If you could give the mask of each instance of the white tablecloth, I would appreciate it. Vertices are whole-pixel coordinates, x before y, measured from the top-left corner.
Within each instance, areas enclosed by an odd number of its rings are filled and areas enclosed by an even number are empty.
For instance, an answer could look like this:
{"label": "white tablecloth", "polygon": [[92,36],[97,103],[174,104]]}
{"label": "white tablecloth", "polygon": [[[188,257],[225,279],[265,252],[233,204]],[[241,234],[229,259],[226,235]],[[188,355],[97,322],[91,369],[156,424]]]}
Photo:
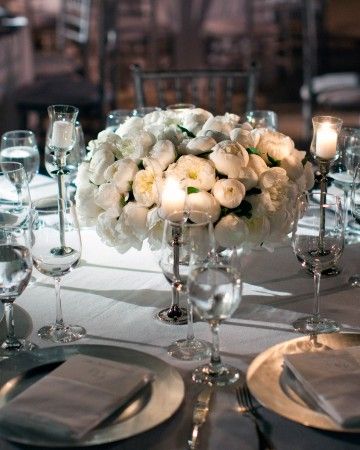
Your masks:
{"label": "white tablecloth", "polygon": [[[81,265],[63,279],[62,288],[63,310],[65,322],[82,324],[87,330],[87,337],[77,342],[85,344],[91,343],[129,347],[157,356],[177,368],[184,378],[186,389],[184,403],[175,415],[165,423],[145,433],[101,448],[118,449],[184,450],[191,430],[192,409],[196,395],[203,387],[191,383],[191,371],[200,363],[179,361],[168,356],[166,348],[174,340],[185,336],[186,326],[167,326],[153,318],[159,309],[170,303],[170,289],[156,263],[153,255],[145,244],[142,252],[130,251],[123,255],[104,245],[93,230],[82,230],[83,252]],[[223,323],[220,330],[221,351],[224,360],[245,371],[252,360],[258,353],[277,343],[297,337],[290,324],[296,318],[311,311],[313,296],[313,285],[311,277],[304,273],[288,245],[276,249],[273,253],[258,250],[245,258],[243,271],[244,287],[242,303],[232,318]],[[249,419],[240,415],[238,411],[234,388],[217,389],[209,417],[201,432],[200,449],[259,449],[253,424]],[[324,314],[341,322],[346,329],[360,330],[360,292],[347,285],[348,276],[359,269],[359,246],[346,247],[342,263],[343,271],[338,277],[322,279],[321,295],[321,309]],[[261,407],[259,412],[264,417],[269,434],[278,450],[323,448],[339,450],[360,448],[360,435],[340,434],[311,429],[283,418]],[[30,338],[41,347],[49,346],[38,338],[36,332],[41,326],[55,320],[55,296],[52,280],[35,272],[37,282],[26,289],[16,303],[22,309],[17,311],[21,321],[31,327]],[[210,340],[209,326],[197,321],[194,328],[197,337]],[[5,450],[21,448],[15,444],[0,441],[0,448]]]}

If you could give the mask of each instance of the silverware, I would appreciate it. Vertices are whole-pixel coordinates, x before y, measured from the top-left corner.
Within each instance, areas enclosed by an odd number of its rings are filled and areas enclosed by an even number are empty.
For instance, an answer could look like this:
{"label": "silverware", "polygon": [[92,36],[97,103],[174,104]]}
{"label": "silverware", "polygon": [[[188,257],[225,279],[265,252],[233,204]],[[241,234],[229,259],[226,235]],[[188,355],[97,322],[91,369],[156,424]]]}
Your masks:
{"label": "silverware", "polygon": [[205,422],[209,412],[209,406],[211,398],[213,391],[213,387],[208,386],[202,390],[198,396],[194,407],[193,414],[193,422],[192,420],[193,426],[192,431],[191,438],[188,442],[190,450],[195,450],[197,446],[198,442],[199,430],[200,428]]}
{"label": "silverware", "polygon": [[255,406],[253,402],[251,394],[246,384],[245,384],[236,389],[236,394],[239,406],[240,413],[248,416],[254,423],[259,440],[260,448],[264,450],[276,450],[270,439],[264,432],[259,422],[260,422]]}

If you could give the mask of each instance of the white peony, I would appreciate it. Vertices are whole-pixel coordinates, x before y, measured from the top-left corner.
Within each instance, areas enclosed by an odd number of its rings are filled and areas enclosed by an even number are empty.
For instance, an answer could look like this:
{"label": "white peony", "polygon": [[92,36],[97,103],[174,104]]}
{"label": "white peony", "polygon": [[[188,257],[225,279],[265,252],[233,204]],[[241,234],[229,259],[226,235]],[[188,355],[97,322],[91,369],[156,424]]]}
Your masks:
{"label": "white peony", "polygon": [[83,185],[77,189],[75,200],[76,200],[76,205],[80,222],[86,226],[90,226],[95,224],[99,215],[103,210],[96,204],[94,199],[97,191],[98,187],[90,183],[86,184],[88,185]]}
{"label": "white peony", "polygon": [[89,183],[89,169],[90,163],[86,161],[84,161],[78,166],[78,170],[75,183],[76,183],[77,189],[78,189],[82,187],[87,187]]}
{"label": "white peony", "polygon": [[237,179],[244,184],[244,185],[247,191],[257,186],[258,181],[258,177],[256,173],[252,168],[248,167],[243,167],[238,169]]}
{"label": "white peony", "polygon": [[275,167],[269,169],[262,174],[259,179],[259,186],[261,190],[268,191],[274,208],[276,210],[280,209],[288,199],[289,183],[289,178],[288,178],[285,170],[279,167]]}
{"label": "white peony", "polygon": [[135,116],[131,116],[133,117],[129,117],[121,124],[119,126],[115,132],[115,134],[123,138],[128,135],[131,134],[136,134],[136,132],[141,132],[144,126],[144,121],[141,117]]}
{"label": "white peony", "polygon": [[249,129],[241,127],[237,128],[234,128],[230,133],[230,139],[234,141],[239,143],[241,145],[246,148],[252,147],[256,147],[260,139],[260,134],[258,130]]}
{"label": "white peony", "polygon": [[217,144],[213,147],[213,152],[209,155],[209,159],[214,163],[217,171],[222,174],[226,175],[230,178],[238,178],[239,174],[241,168],[246,167],[249,161],[249,156],[247,152],[244,147],[235,142],[229,140],[225,140]]}
{"label": "white peony", "polygon": [[179,158],[176,163],[170,165],[166,172],[165,171],[166,176],[171,176],[177,179],[181,183],[183,187],[194,187],[198,189],[207,191],[211,189],[215,182],[215,169],[213,165],[210,161],[191,155],[184,155]]}
{"label": "white peony", "polygon": [[255,154],[250,154],[249,157],[249,161],[247,167],[251,169],[255,172],[258,177],[264,172],[269,169],[268,168],[268,167],[263,159],[259,156]]}
{"label": "white peony", "polygon": [[269,157],[277,161],[280,161],[291,154],[294,149],[294,143],[291,138],[279,132],[266,130],[261,135],[258,143],[256,147],[258,151],[260,151],[262,158],[267,162],[269,162]]}
{"label": "white peony", "polygon": [[152,250],[158,250],[161,248],[163,232],[164,225],[164,221],[161,219],[158,207],[154,207],[148,211],[147,217],[148,239],[149,245]]}
{"label": "white peony", "polygon": [[122,145],[122,139],[118,135],[113,132],[108,130],[104,130],[98,134],[97,139],[89,142],[88,146],[89,152],[86,159],[91,159],[97,152],[102,151],[106,152],[107,151],[112,152],[116,158],[121,158],[123,155],[121,151]]}
{"label": "white peony", "polygon": [[287,156],[281,160],[281,167],[285,169],[289,178],[294,181],[300,178],[304,174],[304,169],[302,161],[305,156],[305,152],[300,152],[295,149]]}
{"label": "white peony", "polygon": [[209,136],[200,136],[192,139],[185,139],[180,145],[178,149],[180,154],[185,154],[200,155],[209,152],[216,144],[216,140]]}
{"label": "white peony", "polygon": [[235,179],[219,179],[214,185],[212,189],[212,193],[217,201],[223,206],[229,208],[235,208],[240,205],[245,196],[246,191],[244,185],[239,181]]}
{"label": "white peony", "polygon": [[214,116],[210,112],[205,110],[201,108],[195,108],[193,109],[189,109],[184,111],[181,115],[181,124],[182,126],[196,135],[201,129],[207,120]]}
{"label": "white peony", "polygon": [[119,217],[122,207],[123,196],[118,190],[115,184],[111,183],[106,183],[99,186],[99,189],[95,192],[94,196],[94,200],[97,205],[104,210],[107,211],[107,215],[110,217]]}
{"label": "white peony", "polygon": [[131,188],[131,184],[135,176],[139,169],[137,165],[133,160],[128,158],[118,160],[106,169],[104,173],[104,177],[106,182],[112,182],[120,193],[124,193],[129,192]]}
{"label": "white peony", "polygon": [[96,185],[99,185],[105,182],[105,178],[104,175],[105,171],[110,165],[114,163],[115,157],[111,150],[100,150],[95,153],[90,162],[88,170],[89,170],[89,180]]}
{"label": "white peony", "polygon": [[236,247],[242,245],[247,239],[249,231],[247,226],[244,220],[236,215],[231,213],[221,218],[219,222],[216,225],[214,230],[215,236],[216,241],[223,247],[228,248]]}
{"label": "white peony", "polygon": [[248,237],[248,242],[249,246],[254,246],[256,247],[263,244],[267,240],[270,233],[270,222],[267,216],[262,216],[258,217],[252,217],[249,219],[245,219],[246,224],[249,232]]}
{"label": "white peony", "polygon": [[121,220],[125,226],[129,228],[134,236],[140,241],[143,241],[147,235],[148,231],[147,224],[147,218],[149,210],[145,207],[138,204],[134,202],[129,202],[124,206],[121,217]]}
{"label": "white peony", "polygon": [[169,140],[158,140],[149,152],[149,156],[157,161],[163,170],[166,170],[169,165],[175,161],[176,155],[175,147],[173,143]]}
{"label": "white peony", "polygon": [[146,170],[141,170],[136,173],[133,183],[133,192],[135,199],[139,204],[143,206],[150,207],[159,201],[159,196],[161,185],[161,180],[154,171],[147,168]]}
{"label": "white peony", "polygon": [[202,128],[198,133],[198,135],[206,135],[208,131],[218,132],[223,134],[229,136],[232,129],[238,125],[240,118],[237,114],[226,113],[225,115],[221,116],[209,117],[207,121],[204,124]]}
{"label": "white peony", "polygon": [[105,211],[98,216],[98,219],[96,225],[96,230],[98,234],[104,243],[109,246],[117,246],[119,238],[118,234],[116,230],[117,219],[115,217],[109,216]]}
{"label": "white peony", "polygon": [[[220,206],[218,202],[213,195],[205,191],[201,191],[196,193],[193,193],[187,196],[186,203],[186,208],[190,211],[198,211],[203,213],[207,213],[211,218],[211,222],[216,222],[220,215],[221,209],[220,211]],[[200,221],[195,217],[191,217],[195,222]]]}

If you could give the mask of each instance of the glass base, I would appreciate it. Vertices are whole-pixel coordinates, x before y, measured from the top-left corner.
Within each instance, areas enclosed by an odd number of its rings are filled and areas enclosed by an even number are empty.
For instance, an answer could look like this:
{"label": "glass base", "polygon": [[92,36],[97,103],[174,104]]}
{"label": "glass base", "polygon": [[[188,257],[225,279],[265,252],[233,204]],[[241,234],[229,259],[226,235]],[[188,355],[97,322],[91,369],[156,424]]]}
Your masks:
{"label": "glass base", "polygon": [[57,343],[67,343],[75,341],[80,339],[86,335],[86,331],[83,327],[76,325],[70,325],[62,327],[59,327],[55,325],[48,325],[50,326],[45,326],[38,330],[38,335],[42,339],[51,341]]}
{"label": "glass base", "polygon": [[216,371],[211,364],[206,364],[195,369],[192,374],[192,379],[195,383],[199,383],[211,385],[222,386],[227,386],[235,383],[239,381],[240,379],[245,378],[244,374],[236,368],[228,365],[221,365]]}
{"label": "glass base", "polygon": [[209,357],[211,353],[211,344],[205,341],[200,340],[193,338],[195,339],[181,339],[174,342],[168,347],[168,354],[177,359],[187,361],[198,360],[202,360]]}
{"label": "glass base", "polygon": [[340,330],[340,326],[337,322],[330,319],[322,318],[316,319],[312,316],[307,316],[309,317],[304,317],[297,320],[292,323],[293,327],[294,327],[295,331],[305,334],[319,334],[336,332]]}
{"label": "glass base", "polygon": [[187,310],[184,308],[178,308],[178,315],[174,315],[170,314],[169,316],[170,307],[168,307],[158,312],[156,316],[157,319],[165,323],[172,325],[182,325],[187,324]]}
{"label": "glass base", "polygon": [[351,286],[355,288],[359,288],[360,286],[360,274],[355,274],[351,276],[348,281]]}
{"label": "glass base", "polygon": [[35,344],[27,340],[22,339],[18,339],[18,341],[19,345],[9,345],[6,340],[2,344],[0,348],[0,359],[11,357],[15,355],[20,352],[27,351],[31,351],[38,348],[39,347]]}

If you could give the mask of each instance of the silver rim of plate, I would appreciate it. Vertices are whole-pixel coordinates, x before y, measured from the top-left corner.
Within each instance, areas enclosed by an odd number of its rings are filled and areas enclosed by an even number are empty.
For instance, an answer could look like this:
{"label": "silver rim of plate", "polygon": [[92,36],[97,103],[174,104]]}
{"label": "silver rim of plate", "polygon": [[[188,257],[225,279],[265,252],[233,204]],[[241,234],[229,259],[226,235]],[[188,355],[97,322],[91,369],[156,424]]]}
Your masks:
{"label": "silver rim of plate", "polygon": [[150,369],[155,375],[155,379],[149,388],[145,389],[140,396],[124,408],[110,421],[106,421],[90,433],[81,441],[54,441],[38,435],[26,434],[17,434],[16,430],[4,429],[0,427],[0,437],[20,443],[48,447],[79,447],[96,445],[118,441],[146,431],[158,425],[171,417],[177,410],[183,401],[185,389],[183,380],[178,371],[165,362],[151,355],[127,348],[103,345],[89,345],[83,344],[39,349],[32,352],[23,352],[0,363],[1,378],[0,389],[0,408],[4,406],[11,398],[53,369],[55,365],[59,364],[75,354],[84,354],[140,366]]}
{"label": "silver rim of plate", "polygon": [[[310,402],[310,398],[305,404],[306,393],[301,392],[301,388],[291,376],[283,370],[283,354],[299,353],[309,341],[309,336],[298,338],[278,344],[264,351],[255,358],[250,365],[247,372],[247,383],[250,390],[254,397],[258,400],[260,404],[282,416],[306,426],[332,431],[352,433],[360,433],[360,428],[344,428],[335,422],[325,413]],[[318,343],[331,349],[339,349],[353,346],[360,345],[360,334],[346,333],[321,334],[317,338]]]}

